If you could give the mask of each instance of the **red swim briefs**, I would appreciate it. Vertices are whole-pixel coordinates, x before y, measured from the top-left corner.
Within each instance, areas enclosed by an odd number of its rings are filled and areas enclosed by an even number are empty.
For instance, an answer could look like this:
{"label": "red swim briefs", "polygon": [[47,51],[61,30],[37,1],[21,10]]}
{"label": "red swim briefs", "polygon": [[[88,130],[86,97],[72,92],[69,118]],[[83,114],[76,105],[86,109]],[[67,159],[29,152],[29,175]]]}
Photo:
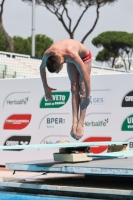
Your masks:
{"label": "red swim briefs", "polygon": [[86,60],[90,60],[92,57],[92,55],[90,51],[87,55],[81,58],[83,61],[84,63]]}

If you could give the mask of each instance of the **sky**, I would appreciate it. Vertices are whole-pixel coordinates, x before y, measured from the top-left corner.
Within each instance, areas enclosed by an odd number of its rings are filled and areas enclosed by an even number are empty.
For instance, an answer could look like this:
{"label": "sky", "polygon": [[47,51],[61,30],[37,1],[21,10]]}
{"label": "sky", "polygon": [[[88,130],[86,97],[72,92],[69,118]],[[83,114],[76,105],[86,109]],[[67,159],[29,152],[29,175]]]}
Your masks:
{"label": "sky", "polygon": [[[87,38],[84,43],[91,51],[94,57],[98,53],[99,49],[94,46],[91,41],[95,37],[99,34],[106,31],[125,31],[130,33],[133,32],[133,0],[118,0],[117,2],[111,5],[107,5],[100,8],[100,17],[96,26],[93,32]],[[32,7],[27,3],[22,2],[22,0],[5,0],[3,18],[3,24],[6,30],[10,36],[20,36],[24,38],[31,36],[32,22]],[[44,7],[36,6],[35,13],[35,34],[44,34],[54,40],[54,42],[62,39],[69,38],[68,34],[56,16],[51,13]],[[95,8],[90,8],[86,13],[83,18],[76,31],[74,39],[80,41],[87,32],[92,26],[94,22],[96,15]],[[78,17],[81,12],[81,8],[74,4],[69,5],[69,11],[74,25]]]}

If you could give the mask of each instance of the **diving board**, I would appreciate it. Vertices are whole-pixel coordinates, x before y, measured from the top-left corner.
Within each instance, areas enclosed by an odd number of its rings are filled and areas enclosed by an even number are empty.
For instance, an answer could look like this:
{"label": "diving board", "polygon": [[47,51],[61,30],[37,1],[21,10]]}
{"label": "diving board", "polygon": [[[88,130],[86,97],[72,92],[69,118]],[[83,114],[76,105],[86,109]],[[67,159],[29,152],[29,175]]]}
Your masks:
{"label": "diving board", "polygon": [[131,151],[122,151],[118,152],[104,153],[89,155],[87,155],[87,157],[96,158],[102,158],[100,159],[104,158],[102,159],[109,158],[120,158],[124,157],[122,158],[127,157],[125,158],[129,157],[133,157],[133,150],[129,150]]}
{"label": "diving board", "polygon": [[[25,149],[41,149],[56,148],[54,149],[59,148],[59,153],[55,153],[53,154],[54,158],[54,161],[73,162],[79,162],[90,161],[94,159],[92,158],[97,157],[94,155],[93,157],[93,153],[90,152],[90,147],[96,146],[94,147],[101,146],[124,146],[124,147],[126,150],[125,145],[127,147],[129,143],[124,141],[120,142],[116,141],[117,142],[113,141],[111,142],[79,142],[71,143],[67,142],[52,144],[39,144],[23,145],[5,146],[0,146],[0,150],[6,150]],[[103,153],[102,158],[106,158],[106,154],[104,154]],[[112,157],[112,154],[107,153],[108,156]],[[119,157],[115,154],[113,154],[113,157]],[[131,152],[130,155],[131,157]],[[127,153],[126,155],[128,155]]]}
{"label": "diving board", "polygon": [[116,145],[127,145],[130,143],[123,141],[119,142],[117,141],[114,141],[110,142],[82,142],[68,143],[64,143],[48,144],[38,144],[24,145],[20,145],[4,146],[0,146],[0,150],[8,150],[12,149],[10,150],[17,149],[41,149],[45,148],[43,149],[52,148],[69,148],[84,147],[100,146]]}

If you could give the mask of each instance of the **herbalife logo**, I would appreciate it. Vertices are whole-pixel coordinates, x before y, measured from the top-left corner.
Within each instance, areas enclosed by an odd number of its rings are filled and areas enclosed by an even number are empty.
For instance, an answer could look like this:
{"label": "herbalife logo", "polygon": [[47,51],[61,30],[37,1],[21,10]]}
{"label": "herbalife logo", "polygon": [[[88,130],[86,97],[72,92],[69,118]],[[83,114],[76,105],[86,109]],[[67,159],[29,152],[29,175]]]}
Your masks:
{"label": "herbalife logo", "polygon": [[122,126],[122,131],[133,131],[133,115],[132,115],[128,117],[127,117],[123,123]]}
{"label": "herbalife logo", "polygon": [[26,105],[29,100],[29,98],[27,96],[26,98],[17,100],[13,99],[15,100],[7,100],[7,102],[5,102],[9,105]]}
{"label": "herbalife logo", "polygon": [[98,126],[102,127],[100,126],[105,127],[106,126],[109,120],[107,119],[105,119],[101,121],[95,121],[97,122],[92,121],[90,122],[86,122],[84,123],[86,127],[87,126],[100,127]]}
{"label": "herbalife logo", "polygon": [[52,101],[49,102],[45,97],[43,98],[42,99],[40,104],[40,108],[58,108],[64,106],[67,102],[69,98],[70,94],[70,92],[52,92]]}

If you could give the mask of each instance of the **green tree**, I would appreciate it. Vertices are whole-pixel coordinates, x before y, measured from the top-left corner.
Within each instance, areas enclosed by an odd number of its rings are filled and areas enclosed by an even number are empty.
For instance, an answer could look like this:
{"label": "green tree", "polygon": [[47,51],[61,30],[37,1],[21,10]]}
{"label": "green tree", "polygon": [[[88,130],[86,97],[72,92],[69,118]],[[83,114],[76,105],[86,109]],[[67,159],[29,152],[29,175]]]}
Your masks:
{"label": "green tree", "polygon": [[[82,36],[81,43],[85,43],[84,42],[88,36],[89,36],[96,26],[98,21],[100,12],[99,13],[100,8],[107,4],[112,4],[119,0],[36,0],[36,5],[44,6],[45,8],[57,17],[57,18],[61,23],[69,35],[70,39],[74,39],[74,35],[76,30],[84,15],[91,7],[95,7],[96,12],[95,14],[96,16],[92,25],[89,29],[86,34]],[[81,13],[79,13],[79,16],[74,26],[72,28],[72,20],[73,14],[71,18],[70,16],[69,9],[68,10],[68,5],[73,5],[71,4],[75,5],[74,4],[80,7]],[[28,2],[32,2],[32,0],[23,0],[21,1]]]}
{"label": "green tree", "polygon": [[30,41],[26,38],[26,39],[19,36],[15,36],[13,37],[14,47],[14,52],[16,53],[30,55],[31,53],[31,45]]}
{"label": "green tree", "polygon": [[[128,61],[128,67],[130,70],[132,60],[133,50],[133,34],[128,33],[126,32],[108,31],[109,32],[104,32],[98,35],[97,37],[93,38],[92,43],[94,45],[98,48],[103,46],[103,50],[102,50],[97,54],[96,59],[98,61],[106,61],[110,67],[114,67],[116,63],[117,58],[120,57],[123,61],[126,71],[127,69],[127,63]],[[127,61],[126,60],[127,57]]]}
{"label": "green tree", "polygon": [[[31,37],[25,38],[23,38],[19,36],[15,36],[12,38],[14,45],[14,53],[24,54],[29,55],[31,55]],[[42,58],[43,55],[45,50],[47,49],[53,44],[53,40],[45,35],[44,35],[39,34],[35,36],[35,42],[36,46],[35,55],[37,57]],[[1,29],[0,31],[0,51],[5,51],[9,52],[9,46],[4,36],[3,35]]]}
{"label": "green tree", "polygon": [[[40,57],[40,59],[43,55],[45,50],[46,51],[53,43],[53,40],[45,35],[44,35],[39,34],[35,36],[35,44],[36,48],[35,51],[35,55],[36,57]],[[31,37],[28,37],[27,39],[31,45],[31,43]],[[30,45],[30,50],[31,48],[31,47]]]}
{"label": "green tree", "polygon": [[14,47],[13,42],[11,38],[6,31],[3,24],[3,18],[4,4],[5,0],[0,0],[0,28],[1,32],[3,35],[9,46],[9,50],[7,51],[14,52]]}
{"label": "green tree", "polygon": [[96,57],[96,61],[98,61],[105,62],[103,61],[108,62],[106,63],[110,66],[108,67],[112,67],[113,64],[112,64],[115,60],[115,58],[113,62],[112,63],[112,59],[114,56],[114,54],[106,49],[102,49],[104,50],[99,51]]}
{"label": "green tree", "polygon": [[133,34],[129,34],[129,33],[125,35],[123,43],[124,43],[122,47],[119,51],[119,54],[121,58],[123,61],[125,67],[127,70],[127,64],[128,62],[128,66],[129,70],[130,70],[132,62],[133,56]]}
{"label": "green tree", "polygon": [[9,47],[8,43],[5,38],[3,34],[1,28],[0,30],[0,51],[9,51]]}

